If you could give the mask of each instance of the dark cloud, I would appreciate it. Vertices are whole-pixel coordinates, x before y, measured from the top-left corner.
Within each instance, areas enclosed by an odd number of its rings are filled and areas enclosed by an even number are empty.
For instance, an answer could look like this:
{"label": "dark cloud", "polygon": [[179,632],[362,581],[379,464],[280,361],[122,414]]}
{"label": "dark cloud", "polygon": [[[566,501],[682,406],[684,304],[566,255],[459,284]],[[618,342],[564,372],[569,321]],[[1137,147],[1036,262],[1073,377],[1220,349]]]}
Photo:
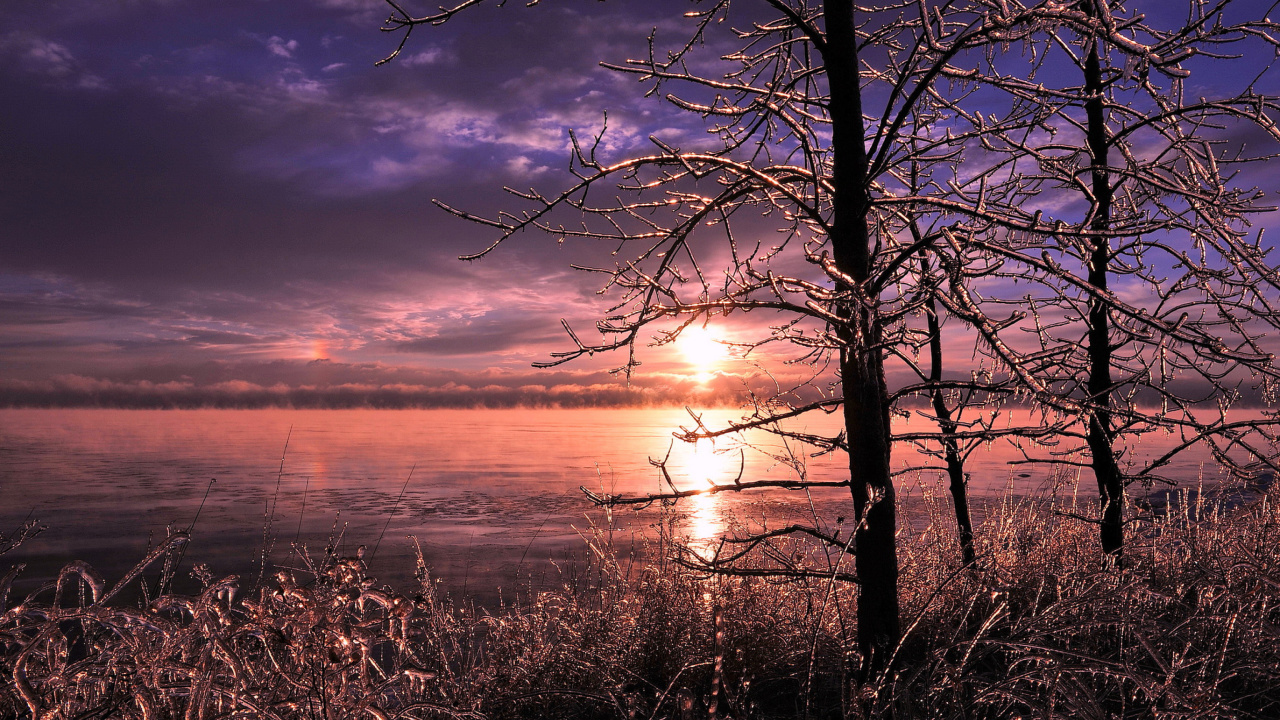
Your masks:
{"label": "dark cloud", "polygon": [[393,347],[399,352],[433,355],[463,355],[486,354],[509,350],[534,344],[541,346],[565,340],[562,332],[550,333],[551,328],[544,323],[531,323],[529,318],[507,317],[464,322],[451,324],[434,335],[396,342]]}
{"label": "dark cloud", "polygon": [[189,342],[206,345],[248,345],[260,343],[265,339],[261,336],[242,333],[222,332],[197,329],[191,329],[186,339]]}

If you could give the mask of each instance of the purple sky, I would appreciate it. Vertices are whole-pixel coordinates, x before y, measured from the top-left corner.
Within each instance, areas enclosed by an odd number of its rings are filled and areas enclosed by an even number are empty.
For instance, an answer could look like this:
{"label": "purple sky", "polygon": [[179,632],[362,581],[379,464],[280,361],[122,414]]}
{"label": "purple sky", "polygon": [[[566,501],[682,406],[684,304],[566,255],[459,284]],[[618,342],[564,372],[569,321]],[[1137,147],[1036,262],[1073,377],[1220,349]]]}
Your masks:
{"label": "purple sky", "polygon": [[[432,197],[487,215],[512,204],[499,191],[505,185],[553,190],[564,184],[569,129],[592,133],[608,111],[607,152],[625,156],[655,132],[673,145],[703,137],[701,121],[643,94],[644,86],[596,65],[642,55],[651,28],[674,43],[685,39],[684,0],[603,3],[584,0],[477,7],[444,26],[417,30],[397,62],[375,68],[399,38],[377,31],[388,10],[382,0],[51,0],[13,0],[0,8],[0,402],[60,402],[93,396],[110,403],[253,402],[360,403],[373,396],[384,403],[624,402],[625,383],[607,373],[622,357],[587,360],[548,372],[529,365],[568,345],[559,318],[585,331],[607,303],[596,295],[596,279],[567,268],[582,257],[532,235],[477,263],[460,263],[456,255],[485,247],[493,235],[432,207]],[[665,350],[651,352],[632,385],[648,400],[729,399],[738,384]]]}
{"label": "purple sky", "polygon": [[[564,177],[569,128],[590,133],[609,112],[609,150],[625,152],[659,129],[678,136],[691,121],[595,63],[637,56],[652,27],[678,20],[685,3],[558,2],[537,9],[481,7],[442,28],[417,32],[397,63],[374,67],[398,40],[377,30],[388,10],[380,0],[233,0],[205,4],[181,0],[8,2],[0,13],[0,377],[11,396],[56,390],[151,394],[214,387],[212,392],[307,386],[398,387],[453,396],[479,386],[621,386],[604,371],[622,359],[575,364],[558,373],[532,371],[529,364],[566,345],[561,316],[586,329],[601,307],[592,280],[566,268],[572,257],[534,236],[481,263],[462,263],[456,256],[485,246],[492,236],[431,206],[432,197],[492,214],[504,185],[554,187]],[[639,385],[689,384],[676,377],[654,377]],[[677,357],[656,369],[681,373],[688,368]]]}

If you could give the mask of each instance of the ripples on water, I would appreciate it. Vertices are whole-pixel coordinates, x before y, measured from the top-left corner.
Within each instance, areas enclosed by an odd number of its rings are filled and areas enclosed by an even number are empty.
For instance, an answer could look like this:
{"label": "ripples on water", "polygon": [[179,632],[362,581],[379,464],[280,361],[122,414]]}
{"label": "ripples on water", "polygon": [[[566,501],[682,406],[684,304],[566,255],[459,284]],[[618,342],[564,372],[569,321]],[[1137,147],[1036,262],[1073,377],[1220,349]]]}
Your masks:
{"label": "ripples on water", "polygon": [[[744,479],[790,479],[793,471],[765,454],[737,449],[733,442],[672,443],[670,431],[691,421],[684,409],[620,410],[428,410],[382,411],[202,410],[190,411],[75,410],[0,410],[0,526],[9,531],[28,517],[39,518],[50,530],[0,562],[26,562],[28,583],[47,579],[68,559],[85,559],[115,579],[144,555],[150,538],[163,537],[167,526],[185,530],[200,512],[187,562],[207,562],[217,574],[255,575],[268,519],[275,541],[271,563],[284,563],[293,540],[321,551],[335,526],[347,526],[342,552],[353,555],[358,545],[374,546],[403,488],[404,492],[370,569],[391,582],[407,582],[414,569],[412,535],[417,537],[434,574],[451,588],[493,597],[498,587],[553,577],[552,561],[583,549],[580,533],[605,519],[584,500],[580,485],[600,492],[633,494],[660,490],[659,475],[647,460],[667,456],[673,479],[681,489]],[[670,509],[618,510],[613,514],[616,539],[653,538],[665,512],[679,531],[704,547],[720,536],[730,520],[781,525],[813,512],[804,494],[775,492],[690,497]],[[1031,471],[1010,471],[1010,454],[997,448],[970,459],[971,491],[980,501],[1008,488],[1023,494],[1045,488],[1046,478]],[[816,491],[811,500],[819,513],[847,514],[847,489]],[[805,461],[811,480],[840,479],[842,456],[825,456]],[[1174,472],[1193,482],[1201,471],[1199,458],[1187,457]],[[922,488],[908,477],[907,498],[943,491],[927,477]],[[792,429],[829,432],[839,419],[829,416]],[[707,425],[740,416],[736,410],[707,411]],[[746,440],[781,455],[776,442],[761,433]],[[919,460],[905,455],[895,463]]]}

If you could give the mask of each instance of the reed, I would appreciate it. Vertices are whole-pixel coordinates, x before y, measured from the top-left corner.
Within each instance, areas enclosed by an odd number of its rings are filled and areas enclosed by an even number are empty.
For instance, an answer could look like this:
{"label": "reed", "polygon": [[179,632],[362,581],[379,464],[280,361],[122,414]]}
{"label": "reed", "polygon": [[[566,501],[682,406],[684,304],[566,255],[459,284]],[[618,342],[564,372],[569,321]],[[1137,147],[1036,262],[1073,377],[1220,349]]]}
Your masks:
{"label": "reed", "polygon": [[192,571],[203,589],[189,596],[170,592],[142,605],[120,602],[123,588],[186,544],[186,533],[174,533],[133,571],[111,587],[84,563],[71,563],[41,590],[3,609],[0,618],[0,716],[52,718],[708,718],[878,717],[941,718],[1081,717],[1252,718],[1280,716],[1280,518],[1273,493],[1236,507],[1183,493],[1161,513],[1133,523],[1134,538],[1123,569],[1108,565],[1096,548],[1096,530],[1073,500],[1001,501],[977,529],[978,565],[962,567],[944,507],[935,507],[937,520],[902,532],[902,597],[904,637],[887,676],[859,688],[853,617],[856,586],[828,581],[704,576],[665,559],[674,546],[653,547],[653,562],[635,563],[612,552],[606,531],[589,536],[584,560],[562,570],[561,585],[488,612],[440,593],[420,555],[415,587],[391,589],[369,577],[363,559],[297,548],[293,569],[279,571],[251,596],[236,577],[213,578],[202,565]]}

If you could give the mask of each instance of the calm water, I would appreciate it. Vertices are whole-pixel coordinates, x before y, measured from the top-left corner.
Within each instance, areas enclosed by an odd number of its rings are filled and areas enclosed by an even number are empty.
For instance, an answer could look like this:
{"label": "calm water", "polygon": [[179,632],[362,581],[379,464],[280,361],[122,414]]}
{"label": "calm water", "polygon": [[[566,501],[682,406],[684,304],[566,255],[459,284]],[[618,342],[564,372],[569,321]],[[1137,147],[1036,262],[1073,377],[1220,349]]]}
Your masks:
{"label": "calm water", "polygon": [[[112,581],[128,570],[169,527],[185,529],[195,523],[186,565],[204,561],[217,573],[256,577],[266,527],[274,541],[267,566],[286,564],[294,542],[320,552],[336,528],[346,527],[342,552],[352,555],[360,544],[372,549],[387,525],[370,569],[381,578],[396,583],[407,582],[414,570],[414,535],[433,574],[450,588],[492,598],[500,586],[556,581],[556,562],[583,550],[581,534],[606,521],[583,497],[580,486],[617,494],[659,491],[659,476],[647,459],[670,455],[671,476],[682,489],[735,478],[790,479],[794,471],[770,456],[786,454],[778,443],[763,435],[746,438],[764,452],[740,451],[732,442],[671,443],[671,430],[691,420],[683,409],[581,410],[238,411],[0,410],[0,526],[9,531],[30,516],[50,529],[0,562],[27,562],[27,583],[48,580],[68,559],[86,559]],[[732,520],[777,525],[813,512],[804,494],[773,492],[686,499],[671,509],[614,512],[615,536],[623,543],[654,536],[664,520],[698,542],[717,537]],[[1010,466],[1011,453],[998,447],[971,458],[972,490],[979,504],[1007,488],[1029,494],[1047,486],[1043,471]],[[815,509],[830,516],[849,513],[847,489],[813,493]],[[841,457],[828,456],[805,461],[810,479],[839,479]],[[904,476],[908,497],[941,491],[931,477]],[[1191,482],[1202,472],[1202,458],[1187,456],[1173,471]],[[825,418],[795,429],[829,431],[836,418]],[[727,409],[705,414],[708,425],[739,414]],[[897,463],[919,462],[919,457],[899,452]]]}

